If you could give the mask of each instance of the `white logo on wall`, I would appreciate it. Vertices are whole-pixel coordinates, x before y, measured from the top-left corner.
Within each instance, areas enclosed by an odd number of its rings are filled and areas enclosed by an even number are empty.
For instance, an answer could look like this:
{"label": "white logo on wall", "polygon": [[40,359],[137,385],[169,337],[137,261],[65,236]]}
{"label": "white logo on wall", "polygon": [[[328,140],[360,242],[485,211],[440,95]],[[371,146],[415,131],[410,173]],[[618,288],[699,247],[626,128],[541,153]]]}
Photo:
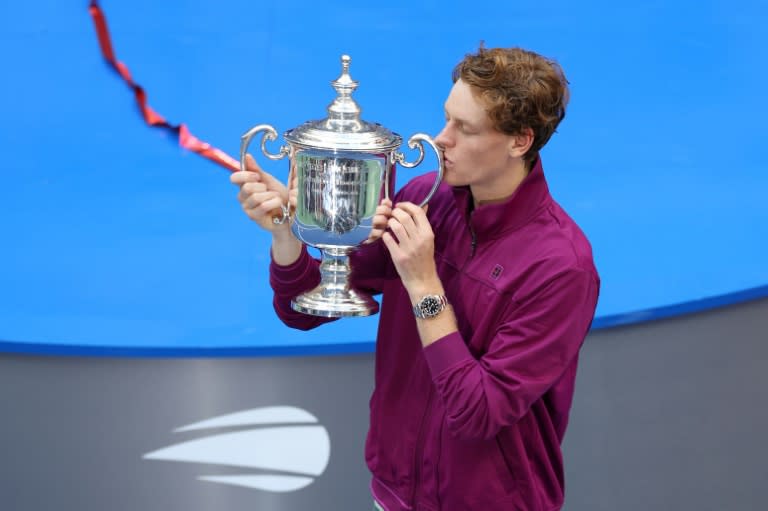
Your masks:
{"label": "white logo on wall", "polygon": [[260,426],[256,428],[216,434],[176,444],[145,454],[143,459],[213,464],[257,469],[268,473],[224,475],[200,475],[198,480],[234,485],[275,492],[291,492],[306,487],[325,471],[330,457],[330,439],[327,431],[312,414],[302,409],[288,406],[274,406],[241,411],[208,419],[175,429],[174,433],[233,427]]}

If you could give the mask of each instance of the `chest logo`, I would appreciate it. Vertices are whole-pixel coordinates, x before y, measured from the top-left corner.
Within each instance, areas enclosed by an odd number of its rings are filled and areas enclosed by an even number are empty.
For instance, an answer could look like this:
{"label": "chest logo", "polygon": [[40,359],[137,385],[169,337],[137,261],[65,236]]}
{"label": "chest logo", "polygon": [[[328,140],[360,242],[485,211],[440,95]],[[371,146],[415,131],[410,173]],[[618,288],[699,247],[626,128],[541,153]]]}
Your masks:
{"label": "chest logo", "polygon": [[504,270],[503,266],[496,264],[492,270],[490,274],[490,277],[494,280],[498,280]]}

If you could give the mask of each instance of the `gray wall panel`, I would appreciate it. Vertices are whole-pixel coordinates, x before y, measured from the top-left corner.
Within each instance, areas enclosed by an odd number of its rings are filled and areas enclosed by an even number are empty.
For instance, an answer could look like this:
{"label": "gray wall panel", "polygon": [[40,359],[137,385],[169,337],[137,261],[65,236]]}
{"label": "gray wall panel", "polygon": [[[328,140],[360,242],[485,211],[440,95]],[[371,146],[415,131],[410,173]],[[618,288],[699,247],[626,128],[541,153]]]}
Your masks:
{"label": "gray wall panel", "polygon": [[593,332],[582,350],[576,395],[564,447],[567,473],[567,511],[725,510],[766,510],[765,496],[768,478],[768,299],[683,317]]}
{"label": "gray wall panel", "polygon": [[[242,510],[369,509],[368,478],[363,459],[368,399],[372,387],[373,355],[306,357],[191,359],[98,358],[1,355],[0,360],[0,499],[3,508],[16,511],[63,510]],[[762,510],[768,475],[765,433],[768,429],[768,299],[689,316],[592,332],[582,351],[575,401],[565,442],[567,494],[566,511],[724,510]],[[179,442],[267,426],[239,426],[173,433],[173,429],[213,417],[275,405],[288,405],[307,410],[329,432],[331,451],[327,468],[308,487],[282,494],[198,480],[202,475],[288,473],[210,463],[193,463],[144,459],[142,455]]]}
{"label": "gray wall panel", "polygon": [[[363,501],[369,509],[368,477],[363,458],[364,437],[368,422],[367,405],[372,385],[373,357],[368,355],[359,356],[232,359],[114,359],[19,356],[0,356],[0,404],[4,413],[0,422],[0,508],[17,511],[62,510],[150,510],[319,509],[353,509]],[[182,441],[237,428],[172,433],[175,428],[223,414],[273,405],[293,405],[311,412],[330,433],[331,457],[325,472],[306,488],[290,493],[275,493],[196,480],[197,476],[267,472],[227,466],[141,459],[145,453]]]}

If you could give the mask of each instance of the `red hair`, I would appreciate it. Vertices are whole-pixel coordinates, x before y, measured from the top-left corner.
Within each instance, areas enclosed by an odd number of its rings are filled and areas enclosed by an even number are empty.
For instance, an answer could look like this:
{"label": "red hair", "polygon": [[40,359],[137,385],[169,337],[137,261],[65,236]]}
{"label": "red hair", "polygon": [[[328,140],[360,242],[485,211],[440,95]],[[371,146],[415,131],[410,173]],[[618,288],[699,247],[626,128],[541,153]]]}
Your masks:
{"label": "red hair", "polygon": [[452,76],[454,82],[460,79],[469,85],[476,96],[484,105],[495,129],[510,135],[523,134],[527,128],[532,130],[534,138],[532,146],[524,156],[524,160],[530,165],[538,158],[539,151],[549,140],[564,116],[569,97],[568,82],[559,64],[536,53],[519,48],[502,48],[486,49],[481,45],[477,53],[469,54],[454,68]]}

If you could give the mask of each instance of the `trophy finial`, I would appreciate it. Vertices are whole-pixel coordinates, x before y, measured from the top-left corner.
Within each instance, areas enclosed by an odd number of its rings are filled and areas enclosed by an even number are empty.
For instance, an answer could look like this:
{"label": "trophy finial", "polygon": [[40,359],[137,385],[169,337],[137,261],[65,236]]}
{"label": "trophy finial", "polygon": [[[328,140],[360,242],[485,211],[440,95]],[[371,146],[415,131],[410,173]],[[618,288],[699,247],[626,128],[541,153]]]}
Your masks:
{"label": "trophy finial", "polygon": [[349,69],[351,61],[351,57],[345,54],[341,56],[342,71],[339,77],[331,83],[334,88],[337,92],[338,96],[327,108],[328,116],[326,123],[327,128],[334,131],[355,132],[362,129],[362,124],[360,120],[361,109],[351,96],[354,91],[358,86],[358,82],[352,79],[349,73]]}
{"label": "trophy finial", "polygon": [[352,79],[349,73],[351,58],[349,55],[342,55],[341,58],[342,68],[340,76],[335,81],[331,82],[339,95],[349,96],[358,86],[358,82]]}

